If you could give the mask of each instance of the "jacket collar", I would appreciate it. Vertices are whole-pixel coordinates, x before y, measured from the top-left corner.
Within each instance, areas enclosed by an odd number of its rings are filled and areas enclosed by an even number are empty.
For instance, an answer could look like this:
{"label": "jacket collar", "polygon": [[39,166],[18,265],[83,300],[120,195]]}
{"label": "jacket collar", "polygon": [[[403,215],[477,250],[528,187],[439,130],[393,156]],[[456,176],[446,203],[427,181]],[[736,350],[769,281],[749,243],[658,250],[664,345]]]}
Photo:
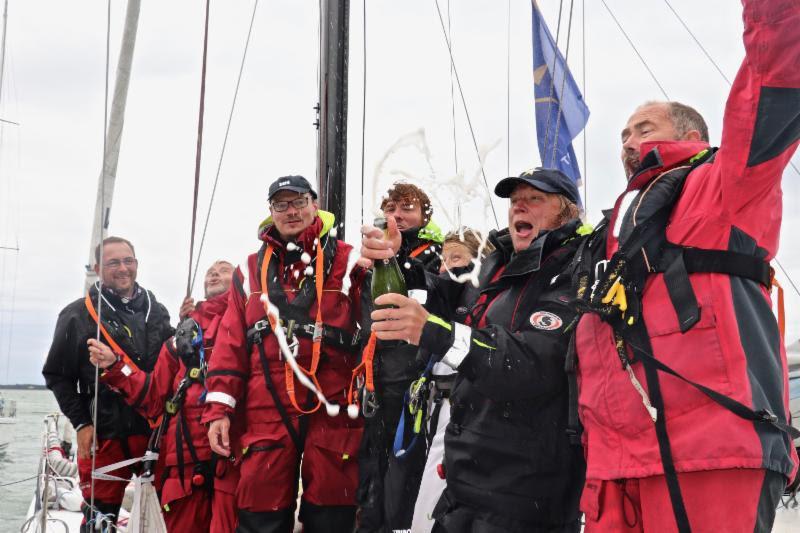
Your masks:
{"label": "jacket collar", "polygon": [[[293,241],[299,248],[298,252],[306,251],[311,254],[316,248],[316,244],[330,231],[330,226],[327,226],[319,215],[319,214],[310,225],[300,233],[300,235]],[[262,225],[259,238],[263,241],[277,249],[283,251],[287,244],[280,236],[277,230],[271,220],[268,224]]]}
{"label": "jacket collar", "polygon": [[224,292],[201,302],[197,306],[197,311],[201,314],[209,317],[223,313],[227,306],[230,289],[229,289]]}
{"label": "jacket collar", "polygon": [[626,191],[641,189],[655,177],[666,171],[683,163],[687,162],[700,152],[709,149],[709,144],[701,141],[650,141],[641,143],[640,150],[640,168],[629,180]]}

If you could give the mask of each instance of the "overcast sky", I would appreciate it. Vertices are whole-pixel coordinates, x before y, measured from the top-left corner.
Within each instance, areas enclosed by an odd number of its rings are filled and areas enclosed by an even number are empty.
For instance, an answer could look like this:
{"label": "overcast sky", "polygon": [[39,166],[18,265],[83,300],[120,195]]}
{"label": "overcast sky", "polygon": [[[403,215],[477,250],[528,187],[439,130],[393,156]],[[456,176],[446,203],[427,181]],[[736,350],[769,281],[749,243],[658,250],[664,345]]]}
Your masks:
{"label": "overcast sky", "polygon": [[[3,125],[0,149],[0,246],[20,244],[20,253],[0,251],[0,383],[42,382],[40,372],[59,310],[81,295],[102,153],[105,44],[105,2],[10,0],[7,51],[0,116],[21,126]],[[495,225],[482,206],[482,184],[466,191],[453,183],[477,183],[478,163],[457,89],[453,124],[449,60],[434,0],[368,0],[366,19],[366,130],[362,136],[364,18],[361,1],[351,1],[347,235],[354,240],[364,207],[366,220],[372,218],[373,189],[383,190],[397,176],[417,178],[438,196],[435,217],[446,230],[456,215],[454,207],[461,199],[464,222],[487,230]],[[139,278],[175,315],[186,285],[196,137],[204,4],[201,0],[160,2],[143,0],[109,233],[133,240],[140,261]],[[268,0],[260,3],[200,268],[221,257],[238,263],[257,248],[256,227],[266,215],[266,188],[275,177],[295,173],[315,178],[316,144],[313,108],[317,101],[318,43],[318,1],[309,0]],[[462,0],[450,0],[450,22],[455,60],[478,145],[488,151],[485,168],[490,188],[499,179],[539,164],[535,134],[531,61],[531,9],[529,0]],[[588,219],[596,222],[625,184],[619,157],[619,131],[636,104],[664,98],[600,2],[585,2],[575,0],[569,63],[581,88],[592,113],[586,131]],[[709,123],[713,145],[718,143],[728,86],[662,1],[606,0],[670,97],[698,107]],[[204,142],[199,220],[204,222],[253,4],[249,1],[212,1]],[[741,3],[726,0],[670,0],[727,76],[732,79],[743,57]],[[800,282],[800,253],[797,249],[799,176],[789,169],[784,180],[784,222],[779,259]],[[125,1],[112,1],[112,81],[124,19]],[[788,288],[789,338],[800,336],[797,308],[800,299]],[[417,146],[402,147],[386,155],[400,138],[419,139],[423,129],[431,157],[430,166]],[[554,35],[559,1],[539,0]],[[361,192],[361,139],[365,139],[365,190]],[[564,51],[568,13],[566,0],[560,43]],[[496,200],[501,226],[505,223],[507,203]],[[584,139],[580,135],[574,146],[583,167]],[[445,19],[448,0],[439,0]],[[201,298],[202,283],[193,292]]]}

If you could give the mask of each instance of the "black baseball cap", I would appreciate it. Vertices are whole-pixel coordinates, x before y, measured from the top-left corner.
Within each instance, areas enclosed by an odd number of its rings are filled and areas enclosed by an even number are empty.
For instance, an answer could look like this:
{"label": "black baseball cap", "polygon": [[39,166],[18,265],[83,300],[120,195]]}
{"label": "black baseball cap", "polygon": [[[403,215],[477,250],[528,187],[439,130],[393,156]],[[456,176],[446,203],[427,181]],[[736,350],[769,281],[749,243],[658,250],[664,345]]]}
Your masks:
{"label": "black baseball cap", "polygon": [[526,184],[544,192],[553,193],[562,195],[575,204],[580,204],[580,197],[578,189],[576,185],[569,177],[559,170],[537,167],[531,170],[528,170],[522,173],[517,177],[508,177],[498,182],[495,188],[495,194],[502,198],[509,198],[516,186],[520,184]]}
{"label": "black baseball cap", "polygon": [[299,175],[283,176],[279,178],[270,185],[268,195],[268,199],[270,199],[277,193],[284,190],[288,190],[302,194],[306,193],[310,193],[313,199],[317,199],[317,194],[313,189],[311,185],[307,179]]}

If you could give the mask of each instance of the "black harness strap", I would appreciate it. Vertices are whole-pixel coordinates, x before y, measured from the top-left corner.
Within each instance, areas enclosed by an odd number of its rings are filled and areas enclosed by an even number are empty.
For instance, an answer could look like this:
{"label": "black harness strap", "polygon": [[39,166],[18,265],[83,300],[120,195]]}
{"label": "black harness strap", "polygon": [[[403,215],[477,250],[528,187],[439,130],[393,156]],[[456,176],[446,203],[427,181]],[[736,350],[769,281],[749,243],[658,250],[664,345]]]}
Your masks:
{"label": "black harness strap", "polygon": [[283,404],[272,379],[269,366],[269,362],[267,358],[263,347],[263,343],[260,340],[257,345],[265,383],[267,389],[274,402],[283,423],[298,452],[302,452],[303,448],[303,443],[300,436],[288,414],[286,408]]}
{"label": "black harness strap", "polygon": [[[359,328],[352,334],[340,328],[323,324],[322,335],[324,340],[327,345],[332,345],[345,350],[351,351],[360,347],[361,335],[361,331]],[[296,335],[313,339],[315,326],[306,316],[298,321],[290,318],[290,321],[293,325],[292,332],[286,331],[287,336]],[[264,336],[271,331],[271,326],[266,316],[259,320],[250,328],[246,332],[247,337],[258,335]],[[282,318],[280,323],[284,324],[288,321]]]}
{"label": "black harness strap", "polygon": [[571,332],[565,362],[565,372],[567,376],[568,386],[568,414],[567,427],[566,431],[569,438],[570,444],[578,446],[582,445],[581,438],[583,429],[579,419],[578,408],[577,362],[576,344],[576,336],[575,331]]}

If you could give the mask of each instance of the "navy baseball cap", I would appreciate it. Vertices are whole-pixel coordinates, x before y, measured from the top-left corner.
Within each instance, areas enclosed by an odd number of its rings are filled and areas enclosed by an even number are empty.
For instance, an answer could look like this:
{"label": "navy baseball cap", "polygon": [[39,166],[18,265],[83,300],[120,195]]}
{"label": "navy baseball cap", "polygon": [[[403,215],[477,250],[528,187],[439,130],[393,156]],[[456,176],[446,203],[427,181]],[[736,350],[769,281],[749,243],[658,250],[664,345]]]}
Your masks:
{"label": "navy baseball cap", "polygon": [[279,192],[285,190],[296,192],[301,194],[308,193],[315,199],[317,198],[317,194],[313,189],[311,185],[307,179],[299,175],[283,176],[279,178],[270,185],[268,195],[268,199],[270,199]]}
{"label": "navy baseball cap", "polygon": [[510,177],[503,179],[497,183],[494,193],[501,198],[509,198],[516,186],[520,184],[527,184],[541,191],[549,193],[553,193],[562,195],[576,205],[580,203],[580,197],[578,189],[575,183],[567,176],[562,172],[556,169],[548,169],[537,167],[531,170],[528,170],[522,173],[517,177]]}

